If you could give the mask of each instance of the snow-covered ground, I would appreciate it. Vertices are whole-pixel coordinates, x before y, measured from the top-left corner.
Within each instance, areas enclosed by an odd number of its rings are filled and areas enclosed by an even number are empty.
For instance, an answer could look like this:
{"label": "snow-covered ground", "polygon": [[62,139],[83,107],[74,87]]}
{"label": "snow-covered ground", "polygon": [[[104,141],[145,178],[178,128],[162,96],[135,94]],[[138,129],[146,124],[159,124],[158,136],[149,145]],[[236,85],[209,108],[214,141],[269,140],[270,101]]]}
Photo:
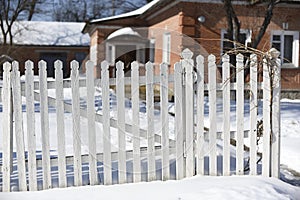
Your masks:
{"label": "snow-covered ground", "polygon": [[226,199],[231,200],[235,199],[242,200],[248,199],[251,200],[255,199],[276,200],[300,199],[300,189],[274,178],[252,177],[248,176],[240,177],[236,176],[228,177],[201,177],[197,176],[192,178],[188,178],[180,181],[169,181],[163,182],[159,181],[147,183],[142,183],[106,186],[86,186],[73,188],[59,189],[54,189],[36,192],[26,192],[4,193],[0,193],[0,199],[5,200],[78,200],[86,199],[91,200],[96,200],[100,199],[107,200],[188,200],[211,199]]}
{"label": "snow-covered ground", "polygon": [[[15,199],[29,200],[40,199],[83,199],[87,198],[92,199],[171,199],[179,200],[194,199],[300,199],[300,148],[300,100],[294,100],[282,99],[281,104],[281,179],[288,183],[273,178],[269,178],[244,176],[218,177],[201,177],[199,176],[185,179],[181,181],[168,181],[164,182],[158,181],[147,183],[130,184],[107,186],[86,186],[77,188],[55,189],[36,192],[0,193],[0,199],[6,200]],[[55,109],[51,108],[49,122],[51,128],[50,143],[52,152],[50,153],[55,156],[57,147]],[[66,149],[68,154],[73,154],[72,139],[72,117],[70,113],[66,113],[65,117],[66,131]],[[86,129],[87,122],[83,118],[81,122],[82,138],[82,153],[88,153],[88,145]],[[39,122],[39,105],[36,103],[37,145],[37,150],[41,150],[41,135],[38,128]],[[147,127],[146,121],[145,103],[141,101],[140,108],[140,120],[142,129]],[[111,117],[116,117],[116,101],[115,96],[112,92],[111,97]],[[126,121],[131,124],[131,103],[128,99],[126,102]],[[117,131],[112,128],[112,149],[117,147]],[[170,138],[174,137],[174,118],[170,115]],[[245,106],[245,126],[249,121],[249,105],[246,101]],[[127,149],[132,149],[132,141],[130,135],[127,138]],[[160,116],[159,110],[155,110],[155,119],[158,124]],[[15,185],[17,182],[17,173],[13,174],[12,181]],[[96,101],[101,101],[101,91],[96,94]],[[52,176],[57,179],[57,169],[53,168]],[[101,147],[103,146],[100,141],[97,143],[98,151],[102,151]],[[70,92],[65,90],[65,94],[66,100],[70,98]],[[232,115],[232,130],[235,126],[235,117]],[[85,91],[81,90],[83,106],[84,102]],[[0,142],[2,139],[2,125],[0,122]],[[68,169],[68,176],[72,178],[72,169]],[[101,103],[98,103],[98,112],[101,113]],[[232,101],[232,110],[234,115],[235,105]],[[221,120],[221,110],[218,110],[219,115],[218,120]],[[102,129],[101,124],[97,124],[97,130]],[[156,133],[160,131],[159,125],[156,128]],[[54,96],[53,91],[49,91],[49,95]],[[221,123],[218,123],[218,129],[221,129]],[[217,153],[221,153],[222,148],[219,148]],[[2,151],[2,142],[0,143],[0,151]],[[38,173],[39,179],[41,181],[41,173]],[[208,103],[206,100],[205,107],[208,108]],[[84,167],[83,173],[89,169]],[[2,112],[0,102],[0,117]],[[218,108],[222,107],[218,102]],[[208,119],[205,122],[208,127]],[[261,110],[258,116],[261,117]],[[207,108],[205,113],[207,118]],[[97,131],[98,135],[102,131]],[[234,152],[231,156],[235,157]],[[292,186],[291,184],[298,186],[299,187]],[[101,138],[101,135],[96,136]],[[85,175],[84,179],[88,178]],[[26,132],[26,125],[24,129]]]}

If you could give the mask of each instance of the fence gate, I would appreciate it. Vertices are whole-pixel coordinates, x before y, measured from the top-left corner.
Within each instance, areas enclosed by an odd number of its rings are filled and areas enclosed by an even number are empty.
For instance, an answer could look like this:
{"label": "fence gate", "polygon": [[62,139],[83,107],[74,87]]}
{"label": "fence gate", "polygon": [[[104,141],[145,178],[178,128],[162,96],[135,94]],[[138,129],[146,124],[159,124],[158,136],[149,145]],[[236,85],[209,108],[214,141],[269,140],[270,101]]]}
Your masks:
{"label": "fence gate", "polygon": [[[140,76],[140,64],[136,62],[131,63],[131,77],[124,77],[124,64],[120,62],[116,63],[116,78],[109,78],[109,64],[105,60],[101,64],[101,79],[94,79],[94,64],[90,60],[86,64],[86,74],[83,79],[79,74],[77,61],[71,61],[71,79],[63,79],[63,62],[55,61],[55,80],[47,81],[47,63],[43,61],[38,62],[39,76],[35,77],[33,73],[34,63],[28,60],[25,64],[25,79],[20,78],[18,62],[4,64],[3,82],[1,88],[1,98],[0,105],[2,144],[0,176],[3,193],[13,190],[31,191],[56,187],[121,183],[160,180],[179,179],[196,175],[227,176],[232,174],[241,175],[246,174],[279,177],[280,109],[280,69],[278,60],[266,57],[262,62],[263,74],[263,82],[258,81],[259,60],[257,55],[252,55],[245,66],[243,54],[237,55],[235,68],[231,67],[229,55],[224,55],[221,60],[221,68],[217,67],[215,55],[209,55],[206,59],[201,55],[194,57],[190,50],[186,49],[182,52],[182,59],[174,65],[174,74],[169,74],[169,66],[163,62],[159,67],[149,62],[144,65],[146,76]],[[245,67],[250,67],[250,82],[244,83]],[[159,74],[155,74],[155,66],[159,68]],[[55,146],[51,142],[54,137],[57,142]],[[170,93],[175,101],[170,103]],[[235,81],[231,81],[234,73]],[[220,69],[222,75],[218,76]],[[15,137],[15,148],[13,141]]]}

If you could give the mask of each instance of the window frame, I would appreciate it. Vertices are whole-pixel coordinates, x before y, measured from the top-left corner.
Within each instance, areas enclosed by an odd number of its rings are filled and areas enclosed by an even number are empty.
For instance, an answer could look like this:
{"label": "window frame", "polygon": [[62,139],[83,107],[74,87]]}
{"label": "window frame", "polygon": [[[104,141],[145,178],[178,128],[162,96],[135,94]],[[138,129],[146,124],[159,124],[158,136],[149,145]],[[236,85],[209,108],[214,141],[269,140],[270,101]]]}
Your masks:
{"label": "window frame", "polygon": [[284,63],[284,54],[283,56],[280,56],[281,64],[282,62],[282,67],[287,68],[299,68],[299,31],[276,30],[272,30],[271,33],[270,42],[271,46],[275,43],[273,39],[273,36],[276,35],[280,36],[280,49],[276,49],[278,50],[282,53],[280,54],[284,53],[284,36],[288,35],[293,36],[292,51],[292,58],[291,63]]}
{"label": "window frame", "polygon": [[[244,44],[247,48],[247,43],[251,42],[252,32],[252,30],[250,29],[240,29],[240,34],[246,34],[245,44]],[[221,45],[220,43],[221,48],[220,51],[221,49],[220,55],[222,56],[224,53],[224,43],[223,45],[225,37],[224,36],[227,32],[227,30],[225,29],[221,29],[221,42],[220,40]]]}

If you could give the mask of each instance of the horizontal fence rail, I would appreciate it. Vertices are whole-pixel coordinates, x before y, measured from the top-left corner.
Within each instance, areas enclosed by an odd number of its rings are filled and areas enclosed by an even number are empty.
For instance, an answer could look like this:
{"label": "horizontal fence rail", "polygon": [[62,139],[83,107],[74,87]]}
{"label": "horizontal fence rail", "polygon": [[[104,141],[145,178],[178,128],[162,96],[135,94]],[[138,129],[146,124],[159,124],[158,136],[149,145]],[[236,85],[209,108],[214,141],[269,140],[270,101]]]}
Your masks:
{"label": "horizontal fence rail", "polygon": [[[88,185],[113,184],[145,181],[179,179],[196,175],[241,175],[246,174],[279,177],[280,116],[279,112],[280,86],[280,66],[278,60],[263,60],[263,82],[258,82],[258,59],[256,55],[251,55],[249,65],[245,65],[243,55],[239,54],[236,58],[236,66],[233,70],[229,55],[222,56],[222,73],[219,77],[215,56],[211,55],[206,58],[200,55],[195,57],[188,48],[182,52],[182,59],[174,65],[174,73],[170,74],[168,65],[164,63],[156,67],[151,61],[145,64],[145,76],[139,76],[139,65],[136,61],[131,64],[131,77],[124,77],[124,64],[120,62],[116,63],[116,78],[109,78],[109,65],[105,60],[101,64],[101,79],[96,79],[94,73],[95,64],[89,60],[85,65],[86,74],[79,74],[79,62],[71,61],[71,77],[63,80],[63,62],[55,61],[55,79],[46,78],[47,63],[43,61],[38,62],[39,77],[33,75],[34,64],[30,61],[25,62],[25,77],[20,76],[19,62],[5,63],[1,88],[0,112],[1,120],[2,147],[0,169],[1,188],[3,192],[14,191],[34,191],[49,188]],[[250,83],[244,83],[245,67],[250,67]],[[12,142],[15,137],[16,147]]]}

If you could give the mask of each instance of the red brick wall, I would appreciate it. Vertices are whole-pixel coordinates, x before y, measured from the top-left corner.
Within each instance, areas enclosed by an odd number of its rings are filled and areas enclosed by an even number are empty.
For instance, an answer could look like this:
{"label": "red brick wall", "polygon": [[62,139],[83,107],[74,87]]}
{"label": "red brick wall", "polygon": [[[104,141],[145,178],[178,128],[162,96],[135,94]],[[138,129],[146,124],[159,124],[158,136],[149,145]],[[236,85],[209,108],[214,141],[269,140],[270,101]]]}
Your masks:
{"label": "red brick wall", "polygon": [[70,67],[69,63],[73,60],[75,59],[75,53],[78,52],[85,52],[88,56],[89,52],[89,47],[59,47],[39,46],[18,46],[20,47],[16,47],[11,55],[11,57],[12,57],[19,62],[19,65],[21,74],[24,74],[25,70],[25,63],[28,59],[35,63],[34,64],[34,70],[36,75],[38,72],[38,68],[37,66],[40,59],[40,53],[43,52],[63,52],[67,53],[67,71],[70,71]]}
{"label": "red brick wall", "polygon": [[281,72],[281,86],[283,90],[285,89],[296,90],[300,90],[300,69],[282,69]]}

